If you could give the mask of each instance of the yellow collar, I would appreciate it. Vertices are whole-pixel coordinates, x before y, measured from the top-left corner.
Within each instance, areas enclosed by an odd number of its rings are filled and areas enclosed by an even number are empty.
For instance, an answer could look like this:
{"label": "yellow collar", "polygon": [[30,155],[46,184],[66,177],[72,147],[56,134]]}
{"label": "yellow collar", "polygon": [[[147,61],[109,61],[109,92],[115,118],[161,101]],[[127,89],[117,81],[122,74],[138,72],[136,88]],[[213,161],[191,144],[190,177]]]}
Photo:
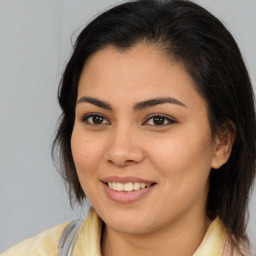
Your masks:
{"label": "yellow collar", "polygon": [[[73,255],[80,256],[101,256],[100,244],[101,236],[102,221],[101,220],[93,208],[89,212],[88,216],[82,225],[78,232],[78,235],[74,247],[73,251]],[[223,254],[223,250],[225,243],[227,239],[227,234],[220,220],[217,217],[211,224],[208,229],[202,242],[193,256],[219,256]]]}

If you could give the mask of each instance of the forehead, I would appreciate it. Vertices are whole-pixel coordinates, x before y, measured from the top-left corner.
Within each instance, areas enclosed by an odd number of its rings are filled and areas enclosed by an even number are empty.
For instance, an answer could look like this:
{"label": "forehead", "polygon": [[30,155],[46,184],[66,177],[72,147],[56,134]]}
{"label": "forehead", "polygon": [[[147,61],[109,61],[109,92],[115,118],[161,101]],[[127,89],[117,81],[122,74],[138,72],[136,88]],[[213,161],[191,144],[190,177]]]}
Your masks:
{"label": "forehead", "polygon": [[84,96],[101,97],[109,98],[112,100],[122,98],[124,103],[127,99],[140,101],[143,98],[162,97],[166,96],[179,98],[179,100],[184,101],[191,99],[202,101],[202,97],[195,91],[196,86],[192,78],[185,69],[183,64],[179,62],[174,62],[168,57],[156,46],[143,43],[140,43],[127,50],[122,51],[112,46],[108,46],[94,53],[86,62],[82,71],[79,83],[78,93],[78,97]]}

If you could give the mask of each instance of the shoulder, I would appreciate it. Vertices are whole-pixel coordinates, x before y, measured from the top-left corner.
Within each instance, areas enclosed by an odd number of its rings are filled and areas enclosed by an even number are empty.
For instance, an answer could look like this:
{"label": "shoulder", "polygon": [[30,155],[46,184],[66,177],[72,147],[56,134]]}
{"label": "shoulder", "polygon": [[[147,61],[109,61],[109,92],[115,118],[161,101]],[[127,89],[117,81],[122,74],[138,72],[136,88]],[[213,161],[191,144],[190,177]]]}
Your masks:
{"label": "shoulder", "polygon": [[57,256],[58,254],[58,247],[60,238],[65,228],[70,222],[66,222],[46,230],[33,237],[27,239],[15,245],[8,250],[0,256],[53,256]]}

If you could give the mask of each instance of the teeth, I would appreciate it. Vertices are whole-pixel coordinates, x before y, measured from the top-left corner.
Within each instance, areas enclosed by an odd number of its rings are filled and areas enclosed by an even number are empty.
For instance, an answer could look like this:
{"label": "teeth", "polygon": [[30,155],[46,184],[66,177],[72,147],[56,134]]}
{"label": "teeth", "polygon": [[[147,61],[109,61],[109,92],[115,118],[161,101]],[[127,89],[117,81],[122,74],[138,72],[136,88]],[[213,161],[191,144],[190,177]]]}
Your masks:
{"label": "teeth", "polygon": [[139,183],[135,182],[137,183],[130,183],[132,182],[126,183],[120,183],[112,182],[108,182],[108,186],[112,189],[116,191],[123,191],[130,192],[130,191],[142,189],[146,187],[148,187],[152,184]]}
{"label": "teeth", "polygon": [[109,182],[108,181],[108,185],[112,190],[113,188],[113,183]]}
{"label": "teeth", "polygon": [[135,190],[139,190],[140,188],[140,183],[134,183],[133,186],[134,191]]}
{"label": "teeth", "polygon": [[131,183],[125,183],[124,186],[124,191],[132,191],[133,189],[133,184]]}
{"label": "teeth", "polygon": [[122,183],[116,183],[116,190],[119,191],[123,191],[124,189],[124,184]]}
{"label": "teeth", "polygon": [[145,183],[141,183],[140,186],[141,188],[145,188],[146,186],[146,184]]}

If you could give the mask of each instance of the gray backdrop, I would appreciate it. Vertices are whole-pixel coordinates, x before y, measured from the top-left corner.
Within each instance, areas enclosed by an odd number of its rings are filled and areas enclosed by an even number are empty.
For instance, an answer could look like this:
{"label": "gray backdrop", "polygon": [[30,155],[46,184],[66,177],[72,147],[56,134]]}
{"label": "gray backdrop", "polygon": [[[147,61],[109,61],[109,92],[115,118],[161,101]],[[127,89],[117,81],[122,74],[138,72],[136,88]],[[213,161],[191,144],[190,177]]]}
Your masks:
{"label": "gray backdrop", "polygon": [[[53,165],[50,154],[51,143],[54,136],[56,121],[59,114],[56,98],[57,86],[64,66],[71,52],[71,37],[75,31],[94,17],[98,13],[109,7],[121,2],[110,0],[22,0],[0,0],[0,130],[0,227],[0,253],[15,243],[63,221],[80,217],[86,215],[87,209],[70,209],[64,187],[60,178]],[[233,34],[239,45],[249,69],[254,86],[256,79],[256,35],[255,31],[256,19],[255,13],[256,5],[256,0],[196,0],[195,2],[201,4],[222,20]],[[250,206],[250,214],[249,231],[251,240],[256,243],[256,191],[254,191]],[[77,32],[72,36],[75,38]]]}

